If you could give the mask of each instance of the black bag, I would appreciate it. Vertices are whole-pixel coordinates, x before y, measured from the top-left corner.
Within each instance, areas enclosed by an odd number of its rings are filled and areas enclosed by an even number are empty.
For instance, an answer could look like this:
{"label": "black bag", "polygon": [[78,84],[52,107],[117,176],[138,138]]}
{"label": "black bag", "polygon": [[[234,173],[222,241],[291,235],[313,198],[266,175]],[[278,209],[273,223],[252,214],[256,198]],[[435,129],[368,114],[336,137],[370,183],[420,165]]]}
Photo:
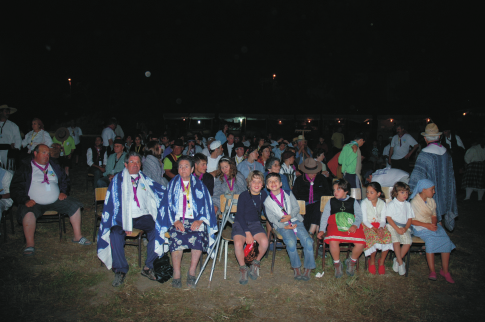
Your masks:
{"label": "black bag", "polygon": [[166,253],[165,255],[156,259],[153,264],[155,277],[156,277],[158,282],[163,283],[171,279],[173,275],[173,268],[171,264],[170,263],[170,259]]}

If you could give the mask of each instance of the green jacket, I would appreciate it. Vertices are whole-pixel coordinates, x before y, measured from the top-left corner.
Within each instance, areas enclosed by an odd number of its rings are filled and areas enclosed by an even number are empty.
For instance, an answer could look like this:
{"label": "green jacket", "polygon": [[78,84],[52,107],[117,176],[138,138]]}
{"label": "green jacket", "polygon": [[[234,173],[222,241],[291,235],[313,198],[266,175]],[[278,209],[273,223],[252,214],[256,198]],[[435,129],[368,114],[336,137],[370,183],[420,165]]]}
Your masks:
{"label": "green jacket", "polygon": [[357,142],[353,141],[352,141],[348,144],[344,145],[344,146],[338,159],[338,163],[342,165],[341,173],[355,174],[356,173],[357,159],[358,153],[353,151],[352,147],[353,145],[357,145],[358,146]]}
{"label": "green jacket", "polygon": [[106,167],[106,171],[103,174],[103,176],[107,176],[111,174],[115,174],[122,171],[124,168],[124,161],[126,153],[127,152],[123,152],[119,160],[116,160],[117,154],[115,153],[111,154],[108,159]]}

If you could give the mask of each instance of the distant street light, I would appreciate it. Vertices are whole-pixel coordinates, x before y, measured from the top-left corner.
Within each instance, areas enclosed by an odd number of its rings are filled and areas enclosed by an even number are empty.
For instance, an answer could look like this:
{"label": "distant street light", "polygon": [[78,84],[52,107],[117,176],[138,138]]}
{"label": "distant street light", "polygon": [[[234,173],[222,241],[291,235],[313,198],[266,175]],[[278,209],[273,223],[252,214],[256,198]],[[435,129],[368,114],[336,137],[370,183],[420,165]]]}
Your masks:
{"label": "distant street light", "polygon": [[71,84],[71,78],[68,78],[68,80],[70,88],[70,95],[72,95]]}
{"label": "distant street light", "polygon": [[276,77],[276,74],[273,74],[273,81]]}

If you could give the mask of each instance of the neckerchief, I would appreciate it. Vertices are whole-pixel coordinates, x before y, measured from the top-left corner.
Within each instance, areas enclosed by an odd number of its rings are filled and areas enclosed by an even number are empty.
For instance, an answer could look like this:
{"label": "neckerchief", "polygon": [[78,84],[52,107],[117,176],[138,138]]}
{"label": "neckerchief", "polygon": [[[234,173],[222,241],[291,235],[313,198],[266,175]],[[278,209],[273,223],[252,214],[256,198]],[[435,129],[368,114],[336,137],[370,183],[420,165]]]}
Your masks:
{"label": "neckerchief", "polygon": [[187,186],[184,185],[182,177],[181,178],[181,182],[183,190],[183,212],[182,223],[184,223],[186,211],[187,208],[190,209],[190,198],[189,200],[190,194],[190,178]]}
{"label": "neckerchief", "polygon": [[408,133],[404,131],[404,133],[400,136],[398,135],[400,147],[402,146],[401,138],[406,134]]}
{"label": "neckerchief", "polygon": [[139,199],[138,201],[137,194],[137,188],[140,177],[140,175],[139,175],[135,178],[131,177],[131,181],[133,186],[134,199],[138,207],[139,208],[140,208]]}
{"label": "neckerchief", "polygon": [[192,174],[200,180],[202,180],[204,173],[201,173],[200,176],[197,176],[195,173],[195,172]]}
{"label": "neckerchief", "polygon": [[435,142],[432,142],[430,143],[426,146],[435,145],[439,147],[444,147],[440,144]]}
{"label": "neckerchief", "polygon": [[[280,208],[284,215],[288,215],[285,208],[284,207],[284,193],[283,189],[280,189],[280,191],[281,201],[279,201],[272,191],[270,191],[270,195],[271,197],[277,204]],[[297,232],[297,228],[294,228],[293,230],[296,236]],[[287,225],[291,225],[291,220],[289,220]]]}
{"label": "neckerchief", "polygon": [[227,175],[224,174],[224,177],[228,187],[231,193],[233,191],[235,180],[235,178],[232,178],[231,181],[232,184],[230,186],[229,181],[227,178]]}
{"label": "neckerchief", "polygon": [[313,189],[314,181],[316,177],[311,180],[307,174],[305,174],[306,179],[310,182],[309,198],[309,202],[310,204],[314,202],[313,198],[314,196],[314,195]]}
{"label": "neckerchief", "polygon": [[44,179],[41,183],[47,182],[45,183],[50,184],[48,179],[47,172],[47,171],[49,164],[45,165],[45,166],[44,170],[39,164],[37,164],[33,159],[32,162],[38,169],[42,171],[44,175]]}

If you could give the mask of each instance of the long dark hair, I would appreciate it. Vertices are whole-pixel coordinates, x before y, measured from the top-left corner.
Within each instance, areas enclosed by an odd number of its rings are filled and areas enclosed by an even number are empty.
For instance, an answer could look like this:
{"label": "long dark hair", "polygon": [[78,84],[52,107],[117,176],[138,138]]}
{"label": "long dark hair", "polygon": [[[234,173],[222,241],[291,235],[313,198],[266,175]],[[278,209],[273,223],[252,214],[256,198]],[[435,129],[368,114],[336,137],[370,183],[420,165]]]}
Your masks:
{"label": "long dark hair", "polygon": [[384,201],[385,201],[385,195],[382,190],[381,185],[377,182],[372,182],[368,184],[367,188],[370,187],[372,187],[376,192],[377,193],[381,193],[379,197],[380,198]]}

